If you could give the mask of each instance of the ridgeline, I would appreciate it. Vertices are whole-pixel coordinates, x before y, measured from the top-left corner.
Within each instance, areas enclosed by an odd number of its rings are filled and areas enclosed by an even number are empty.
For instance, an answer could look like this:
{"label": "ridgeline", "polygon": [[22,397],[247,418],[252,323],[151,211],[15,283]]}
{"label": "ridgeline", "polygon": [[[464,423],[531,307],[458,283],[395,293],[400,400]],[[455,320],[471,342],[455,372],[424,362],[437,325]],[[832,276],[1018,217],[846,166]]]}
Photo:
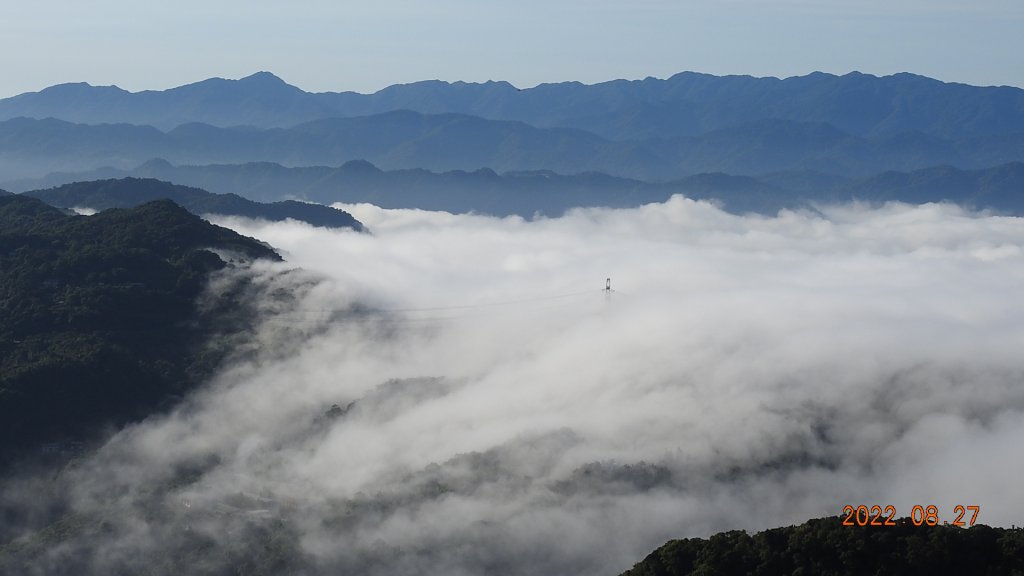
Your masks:
{"label": "ridgeline", "polygon": [[915,526],[909,518],[897,520],[895,526],[843,526],[840,516],[808,520],[800,525],[772,529],[750,535],[743,531],[732,531],[716,534],[707,539],[695,538],[669,541],[621,576],[674,576],[711,575],[778,576],[795,574],[841,576],[877,575],[907,576],[945,574],[979,574],[1002,575],[1021,574],[1024,569],[1024,529],[1006,529],[977,525],[966,529],[949,525]]}
{"label": "ridgeline", "polygon": [[169,199],[196,215],[213,214],[239,216],[276,222],[291,219],[304,222],[318,227],[339,228],[349,228],[359,231],[364,231],[363,225],[347,212],[326,206],[289,200],[266,203],[255,202],[232,193],[216,194],[197,188],[178,185],[150,178],[122,178],[69,183],[49,189],[24,192],[26,196],[38,198],[54,206],[70,209],[78,207],[86,207],[98,210],[133,207],[152,200]]}

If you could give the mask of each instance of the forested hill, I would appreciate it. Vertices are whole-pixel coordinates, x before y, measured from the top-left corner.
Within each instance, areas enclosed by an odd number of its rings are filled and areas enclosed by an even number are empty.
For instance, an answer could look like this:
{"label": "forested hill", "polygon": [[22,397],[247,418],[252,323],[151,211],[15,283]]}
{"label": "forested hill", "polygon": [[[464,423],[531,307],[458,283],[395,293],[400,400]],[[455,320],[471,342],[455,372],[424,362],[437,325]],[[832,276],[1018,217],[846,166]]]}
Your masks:
{"label": "forested hill", "polygon": [[233,215],[272,221],[297,220],[321,227],[363,229],[363,225],[347,212],[327,206],[288,200],[265,203],[255,202],[232,193],[216,194],[198,188],[183,186],[148,178],[122,178],[70,183],[50,189],[25,192],[27,196],[38,198],[52,205],[64,208],[86,207],[98,210],[113,208],[127,208],[158,199],[169,199],[195,214],[210,214]]}
{"label": "forested hill", "polygon": [[[212,273],[252,258],[281,259],[272,249],[255,240],[211,224],[167,200],[148,203],[132,209],[113,209],[91,216],[71,216],[36,199],[15,195],[0,197],[0,456],[38,452],[45,443],[79,443],[104,426],[119,426],[149,414],[209,376],[225,351],[207,345],[210,336],[220,331],[216,314],[199,312],[197,300]],[[221,250],[229,262],[207,249]]]}
{"label": "forested hill", "polygon": [[707,539],[696,538],[671,541],[654,551],[622,576],[748,575],[752,576],[811,575],[859,576],[869,574],[879,576],[932,576],[938,574],[976,574],[1007,575],[1024,573],[1024,529],[1002,529],[981,525],[965,528],[946,525],[914,526],[909,518],[898,520],[896,526],[843,526],[840,516],[810,520],[801,525],[772,529],[751,536],[741,530],[716,534]]}

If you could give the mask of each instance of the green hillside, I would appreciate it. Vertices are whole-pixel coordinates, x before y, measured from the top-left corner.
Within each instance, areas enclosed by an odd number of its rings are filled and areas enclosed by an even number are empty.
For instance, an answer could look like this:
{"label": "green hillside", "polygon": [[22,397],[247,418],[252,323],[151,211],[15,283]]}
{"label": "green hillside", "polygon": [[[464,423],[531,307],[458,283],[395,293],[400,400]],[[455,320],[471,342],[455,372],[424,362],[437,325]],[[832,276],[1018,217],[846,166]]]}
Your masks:
{"label": "green hillside", "polygon": [[224,351],[205,346],[216,330],[216,315],[200,313],[196,302],[210,274],[233,265],[207,249],[212,248],[232,254],[236,260],[259,258],[279,259],[277,253],[257,241],[210,224],[169,201],[157,201],[131,209],[114,209],[91,216],[71,216],[38,200],[20,196],[0,196],[0,454],[34,454],[47,442],[85,441],[104,426],[117,426],[142,418],[194,386],[212,371]]}
{"label": "green hillside", "polygon": [[621,576],[747,575],[752,576],[802,575],[859,576],[961,574],[1010,575],[1024,573],[1024,529],[1003,529],[980,525],[965,529],[948,525],[916,526],[907,518],[896,521],[896,526],[844,526],[839,516],[806,521],[800,525],[773,529],[751,535],[740,530],[716,534],[707,539],[695,538],[669,541]]}

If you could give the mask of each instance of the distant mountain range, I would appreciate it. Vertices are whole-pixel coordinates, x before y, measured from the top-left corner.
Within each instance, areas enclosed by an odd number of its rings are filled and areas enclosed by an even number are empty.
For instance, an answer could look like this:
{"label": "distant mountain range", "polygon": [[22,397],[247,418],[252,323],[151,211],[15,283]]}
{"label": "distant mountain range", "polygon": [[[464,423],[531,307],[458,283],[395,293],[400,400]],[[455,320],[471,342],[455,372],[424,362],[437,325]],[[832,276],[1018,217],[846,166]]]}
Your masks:
{"label": "distant mountain range", "polygon": [[84,170],[107,166],[125,169],[157,156],[175,163],[236,163],[267,160],[293,166],[316,165],[337,165],[353,159],[365,159],[390,169],[422,167],[437,170],[492,168],[499,171],[549,169],[570,173],[598,169],[617,174],[660,177],[682,172],[666,152],[660,152],[632,143],[612,142],[583,131],[568,129],[539,129],[520,122],[494,121],[458,114],[428,115],[407,111],[396,111],[373,116],[319,120],[284,129],[220,128],[205,124],[185,124],[165,133],[152,127],[123,124],[85,125],[52,119],[36,120],[22,118],[0,122],[0,173],[12,178],[39,176],[55,170]]}
{"label": "distant mountain range", "polygon": [[126,170],[157,156],[178,164],[273,162],[291,166],[339,165],[360,158],[386,169],[426,168],[434,171],[492,169],[496,171],[550,170],[566,174],[593,171],[646,180],[669,180],[705,172],[753,175],[777,171],[807,170],[861,177],[885,170],[912,170],[943,164],[975,169],[1024,159],[1024,132],[994,136],[967,136],[949,140],[918,134],[869,139],[845,133],[830,125],[769,118],[696,136],[670,140],[612,141],[581,130],[565,128],[537,128],[521,122],[488,120],[460,114],[427,115],[406,110],[364,117],[317,120],[285,129],[220,128],[205,124],[185,124],[165,133],[153,127],[122,124],[85,125],[53,119],[37,120],[22,118],[0,122],[0,180],[43,176],[52,171],[82,171],[107,166]]}
{"label": "distant mountain range", "polygon": [[371,201],[382,205],[507,214],[557,214],[572,206],[630,206],[664,199],[675,193],[720,200],[730,211],[768,211],[813,201],[854,198],[920,200],[946,199],[1018,213],[1019,165],[1024,159],[1024,90],[949,84],[910,74],[878,77],[856,73],[841,76],[819,73],[784,79],[682,73],[665,80],[548,84],[522,90],[501,82],[474,84],[432,81],[393,86],[373,94],[307,93],[266,72],[238,80],[212,79],[168,90],[131,93],[112,87],[67,84],[0,100],[0,184],[18,191],[85,180],[131,176],[153,178],[258,200]]}
{"label": "distant mountain range", "polygon": [[[665,200],[674,194],[718,200],[734,211],[771,212],[787,202],[781,189],[750,178],[720,174],[702,174],[665,184],[615,177],[600,173],[564,175],[549,171],[511,172],[500,175],[491,170],[435,172],[422,169],[383,171],[367,161],[351,161],[337,168],[321,167],[288,168],[275,163],[254,163],[238,165],[175,166],[163,160],[152,160],[131,171],[104,169],[83,173],[56,173],[43,179],[12,182],[10,187],[16,191],[47,187],[62,187],[72,182],[126,178],[157,179],[225,193],[242,195],[263,203],[291,197],[324,204],[369,202],[386,208],[418,208],[458,213],[475,212],[502,216],[516,214],[529,218],[536,213],[555,217],[576,206],[631,207]],[[25,193],[49,200],[47,190]]]}
{"label": "distant mountain range", "polygon": [[[797,208],[815,204],[857,200],[876,203],[895,201],[914,203],[949,201],[971,208],[985,208],[1024,216],[1024,163],[1016,162],[981,170],[965,170],[944,166],[909,172],[886,172],[859,179],[808,171],[770,173],[755,178],[707,172],[660,184],[596,173],[564,175],[549,171],[508,172],[501,175],[491,170],[435,172],[422,169],[384,171],[365,161],[351,161],[339,167],[313,167],[291,168],[272,163],[176,166],[162,160],[154,160],[128,171],[109,169],[80,173],[57,173],[42,179],[11,182],[4,185],[16,191],[55,186],[57,191],[105,189],[99,182],[64,187],[70,182],[132,177],[176,182],[224,194],[235,194],[266,203],[293,197],[324,204],[369,202],[387,208],[411,208],[533,217],[536,213],[555,217],[574,207],[596,206],[623,208],[664,201],[674,194],[715,201],[729,212],[775,214],[780,208]],[[106,199],[88,201],[80,194],[58,202],[61,206],[107,207]],[[162,195],[187,203],[184,196],[171,194],[180,187],[153,184],[154,192],[137,198]],[[66,192],[43,191],[28,193],[50,201]],[[239,209],[206,208],[198,211],[252,215]]]}
{"label": "distant mountain range", "polygon": [[0,119],[54,117],[77,123],[124,123],[153,126],[166,130],[194,121],[219,126],[288,127],[313,120],[373,115],[402,109],[428,114],[461,114],[496,120],[518,121],[542,128],[558,127],[584,129],[610,140],[670,139],[685,136],[695,136],[764,119],[828,124],[843,132],[862,137],[889,137],[911,132],[946,139],[1024,131],[1024,90],[1010,87],[978,87],[943,82],[907,73],[878,77],[855,72],[841,76],[819,73],[784,79],[709,75],[684,71],[667,79],[619,80],[590,85],[568,82],[519,89],[506,82],[475,83],[430,81],[391,86],[373,94],[341,93],[308,93],[265,71],[237,80],[215,78],[163,91],[128,92],[115,87],[96,87],[85,84],[65,84],[0,100]]}
{"label": "distant mountain range", "polygon": [[266,203],[255,202],[234,194],[215,194],[196,188],[172,184],[153,179],[121,178],[70,183],[48,189],[27,191],[22,195],[37,198],[53,206],[68,209],[84,207],[100,210],[112,208],[128,208],[158,199],[170,199],[194,214],[200,215],[209,214],[232,215],[275,221],[290,219],[301,221],[317,226],[336,228],[351,228],[362,232],[364,226],[347,212],[326,206],[289,200]]}
{"label": "distant mountain range", "polygon": [[575,83],[548,84],[522,90],[501,82],[478,84],[429,82],[392,86],[374,94],[305,92],[266,72],[238,80],[213,79],[169,90],[132,93],[113,87],[67,84],[0,100],[0,181],[41,177],[53,171],[85,171],[107,166],[126,171],[153,157],[179,164],[273,162],[288,166],[340,165],[352,160],[367,160],[384,169],[473,170],[489,168],[498,172],[548,170],[566,174],[592,171],[649,181],[667,181],[709,171],[748,176],[784,171],[812,171],[858,178],[889,170],[910,171],[941,165],[978,169],[1024,160],[1024,90],[1009,87],[985,88],[941,82],[909,74],[879,77],[855,73],[839,76],[819,73],[784,79],[682,73],[665,80],[619,81],[590,85]]}

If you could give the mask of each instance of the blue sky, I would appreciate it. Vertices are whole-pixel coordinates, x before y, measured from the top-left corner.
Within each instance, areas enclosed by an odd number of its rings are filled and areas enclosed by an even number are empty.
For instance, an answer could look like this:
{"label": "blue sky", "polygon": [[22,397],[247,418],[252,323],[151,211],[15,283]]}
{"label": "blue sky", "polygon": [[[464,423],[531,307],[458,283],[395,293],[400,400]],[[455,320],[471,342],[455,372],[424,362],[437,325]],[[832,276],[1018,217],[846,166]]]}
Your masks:
{"label": "blue sky", "polygon": [[589,83],[618,78],[666,77],[680,71],[786,77],[820,70],[839,74],[855,70],[880,75],[906,71],[968,84],[1024,86],[1024,3],[1019,0],[584,0],[373,0],[297,0],[289,3],[263,0],[182,0],[157,4],[135,0],[40,0],[36,2],[6,2],[0,30],[0,96],[8,96],[62,82],[83,81],[99,85],[115,84],[129,90],[162,89],[215,76],[237,78],[265,69],[308,91],[374,91],[390,84],[429,79],[476,81],[507,80],[521,87],[568,79]]}

